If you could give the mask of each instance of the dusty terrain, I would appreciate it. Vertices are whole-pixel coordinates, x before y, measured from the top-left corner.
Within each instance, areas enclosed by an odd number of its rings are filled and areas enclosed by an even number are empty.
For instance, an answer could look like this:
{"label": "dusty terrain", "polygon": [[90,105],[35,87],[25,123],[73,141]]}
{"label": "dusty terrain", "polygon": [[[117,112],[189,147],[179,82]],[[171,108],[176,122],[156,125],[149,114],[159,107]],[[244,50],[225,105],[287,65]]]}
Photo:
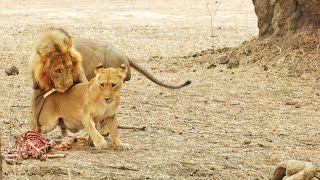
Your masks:
{"label": "dusty terrain", "polygon": [[[118,124],[139,127],[146,126],[146,131],[120,130],[122,140],[131,145],[131,150],[120,152],[109,148],[99,152],[88,146],[66,152],[67,158],[43,161],[35,160],[27,160],[16,166],[3,163],[3,179],[199,179],[266,179],[271,175],[278,162],[289,159],[310,161],[318,165],[320,163],[319,154],[320,124],[318,123],[320,102],[319,81],[311,76],[292,77],[278,68],[265,69],[256,64],[242,65],[238,68],[228,69],[226,65],[218,64],[214,69],[212,63],[217,57],[213,54],[193,57],[188,55],[215,47],[225,47],[236,46],[256,36],[258,32],[253,6],[250,1],[214,1],[208,6],[206,1],[146,1],[80,1],[52,1],[16,0],[0,2],[0,60],[1,66],[0,108],[1,132],[3,148],[8,148],[14,145],[14,137],[26,131],[29,115],[29,105],[31,94],[31,83],[28,65],[28,58],[33,43],[39,32],[51,26],[63,27],[74,36],[85,37],[106,41],[114,45],[166,82],[177,83],[188,79],[193,81],[191,85],[181,90],[169,90],[155,85],[134,71],[133,78],[124,86]],[[19,69],[19,76],[7,76],[3,70],[13,65]],[[45,136],[52,138],[58,137],[59,133],[58,129]],[[207,6],[213,16],[213,29],[210,24],[210,17]],[[211,39],[212,31],[215,38]]]}

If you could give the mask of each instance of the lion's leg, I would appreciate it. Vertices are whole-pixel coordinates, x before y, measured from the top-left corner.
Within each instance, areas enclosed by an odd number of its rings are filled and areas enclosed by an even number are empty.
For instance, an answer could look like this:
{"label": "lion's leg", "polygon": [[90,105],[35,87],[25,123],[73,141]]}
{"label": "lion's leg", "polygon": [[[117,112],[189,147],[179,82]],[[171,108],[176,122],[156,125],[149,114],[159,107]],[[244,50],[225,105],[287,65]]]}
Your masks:
{"label": "lion's leg", "polygon": [[63,127],[60,126],[61,134],[61,138],[64,138],[68,136],[68,132],[67,128]]}
{"label": "lion's leg", "polygon": [[54,128],[58,125],[59,122],[58,117],[45,117],[45,119],[44,119],[40,117],[39,120],[41,122],[46,122],[42,125],[40,125],[39,129],[41,134],[42,133],[46,133],[51,131],[55,129]]}
{"label": "lion's leg", "polygon": [[98,150],[99,150],[106,146],[106,142],[104,138],[98,131],[95,126],[95,122],[93,120],[90,116],[89,113],[84,113],[82,121],[84,127],[89,135],[90,138],[92,139],[93,143]]}
{"label": "lion's leg", "polygon": [[112,146],[118,150],[120,150],[129,149],[129,145],[127,144],[122,143],[119,136],[118,131],[117,122],[117,118],[115,114],[113,117],[106,118],[105,121],[107,128],[108,129],[110,133],[110,137]]}
{"label": "lion's leg", "polygon": [[40,90],[36,89],[34,89],[33,92],[33,96],[31,100],[31,113],[29,125],[29,129],[33,131],[40,131],[38,122],[38,118],[41,112],[42,107],[44,103],[44,99],[42,94]]}
{"label": "lion's leg", "polygon": [[68,131],[67,127],[64,122],[64,119],[63,118],[59,118],[59,122],[58,125],[60,126],[61,134],[61,138],[67,137],[68,135]]}
{"label": "lion's leg", "polygon": [[60,126],[61,134],[62,139],[63,138],[68,136],[68,132],[67,128]]}

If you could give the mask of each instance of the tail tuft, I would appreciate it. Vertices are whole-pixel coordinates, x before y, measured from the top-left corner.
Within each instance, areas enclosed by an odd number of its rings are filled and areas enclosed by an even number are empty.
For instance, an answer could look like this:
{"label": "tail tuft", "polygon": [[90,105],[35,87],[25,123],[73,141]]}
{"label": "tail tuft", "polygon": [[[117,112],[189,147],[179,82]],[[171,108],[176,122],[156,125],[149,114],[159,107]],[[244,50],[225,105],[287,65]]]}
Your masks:
{"label": "tail tuft", "polygon": [[185,85],[187,85],[191,84],[191,80],[187,80],[185,83]]}

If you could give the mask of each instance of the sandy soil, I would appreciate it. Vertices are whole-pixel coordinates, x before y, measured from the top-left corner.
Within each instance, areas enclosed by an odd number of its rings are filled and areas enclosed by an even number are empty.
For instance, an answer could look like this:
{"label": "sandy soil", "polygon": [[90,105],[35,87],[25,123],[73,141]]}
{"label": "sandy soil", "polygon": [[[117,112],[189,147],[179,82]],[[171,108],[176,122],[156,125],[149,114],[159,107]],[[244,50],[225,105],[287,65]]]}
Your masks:
{"label": "sandy soil", "polygon": [[[99,152],[88,146],[66,152],[67,158],[43,161],[35,160],[27,160],[15,166],[4,163],[3,175],[5,179],[266,179],[271,175],[278,162],[289,159],[294,159],[310,161],[316,164],[320,163],[318,147],[320,136],[318,119],[320,115],[319,82],[311,77],[288,77],[277,69],[264,70],[254,64],[228,70],[225,65],[218,65],[215,69],[207,68],[216,57],[212,55],[184,57],[212,47],[225,47],[236,46],[257,35],[256,19],[251,2],[236,0],[214,1],[207,6],[207,1],[168,1],[162,0],[154,2],[145,0],[135,1],[128,0],[120,1],[61,1],[9,0],[0,2],[0,63],[1,67],[0,108],[1,132],[4,148],[8,148],[14,144],[14,137],[27,130],[31,92],[31,82],[27,60],[33,43],[39,32],[51,26],[63,27],[75,36],[102,40],[113,44],[148,69],[160,79],[172,83],[178,83],[188,79],[192,80],[192,85],[180,90],[169,90],[155,85],[134,71],[133,79],[124,85],[121,107],[119,111],[119,124],[138,127],[145,126],[147,131],[120,130],[122,140],[131,145],[131,150],[120,152],[109,148]],[[16,65],[20,72],[18,76],[5,76],[4,69]],[[216,9],[213,21],[213,29],[210,25],[208,6],[212,15]],[[45,136],[56,137],[59,133],[58,129]],[[117,169],[117,167],[127,166],[129,170]],[[211,39],[212,31],[215,38]]]}

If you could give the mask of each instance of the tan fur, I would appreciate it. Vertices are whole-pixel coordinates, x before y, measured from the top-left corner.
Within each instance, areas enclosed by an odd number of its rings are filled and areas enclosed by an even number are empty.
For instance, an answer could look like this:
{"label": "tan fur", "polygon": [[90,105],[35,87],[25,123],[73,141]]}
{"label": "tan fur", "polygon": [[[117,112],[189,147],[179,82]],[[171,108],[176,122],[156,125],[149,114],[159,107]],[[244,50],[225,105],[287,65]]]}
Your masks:
{"label": "tan fur", "polygon": [[[102,131],[106,131],[106,129],[110,132],[110,136],[113,147],[119,150],[126,148],[126,145],[120,141],[118,133],[116,115],[116,111],[120,102],[120,92],[126,73],[126,68],[124,64],[123,67],[115,69],[113,68],[109,68],[105,69],[101,67],[96,70],[96,77],[87,82],[77,84],[65,92],[64,93],[56,92],[46,98],[39,118],[40,133],[46,133],[51,131],[58,125],[63,128],[67,128],[72,132],[76,132],[84,128],[88,133],[94,144],[97,149],[103,148],[106,144],[104,137],[100,134],[99,122],[104,121],[105,126],[102,127]],[[65,131],[62,131],[62,135],[65,136]]]}

